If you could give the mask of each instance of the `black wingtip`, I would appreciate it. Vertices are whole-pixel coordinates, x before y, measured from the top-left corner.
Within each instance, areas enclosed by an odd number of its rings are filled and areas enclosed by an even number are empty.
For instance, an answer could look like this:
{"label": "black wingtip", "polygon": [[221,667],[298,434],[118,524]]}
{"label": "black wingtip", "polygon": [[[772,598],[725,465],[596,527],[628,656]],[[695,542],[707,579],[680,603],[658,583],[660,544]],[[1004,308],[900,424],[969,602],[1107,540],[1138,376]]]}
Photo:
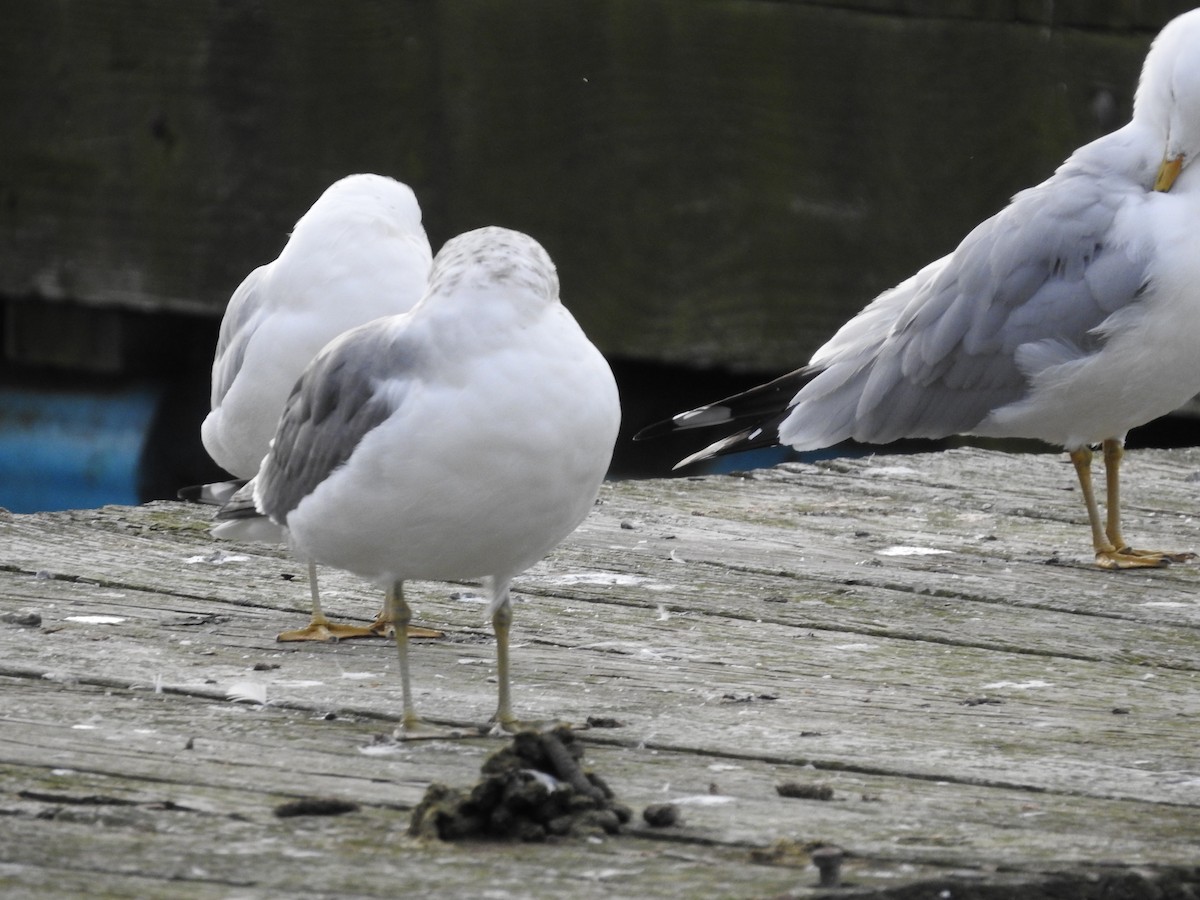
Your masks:
{"label": "black wingtip", "polygon": [[642,428],[632,436],[631,440],[636,442],[646,440],[658,438],[670,433],[673,430],[670,425],[670,420],[663,420],[665,421],[656,422]]}
{"label": "black wingtip", "polygon": [[214,521],[223,522],[261,518],[267,518],[258,511],[253,503],[240,502],[238,503],[228,503],[220,508],[214,516]]}
{"label": "black wingtip", "polygon": [[770,418],[715,441],[702,449],[682,459],[673,466],[673,471],[722,456],[765,448],[779,446],[779,426],[787,413],[785,411]]}
{"label": "black wingtip", "polygon": [[633,440],[642,440],[660,437],[679,431],[716,426],[731,421],[731,410],[720,402],[696,408],[676,415],[668,419],[653,423],[639,430],[634,436]]}
{"label": "black wingtip", "polygon": [[638,441],[656,438],[680,431],[718,426],[733,422],[774,422],[781,419],[780,413],[786,413],[796,394],[813,374],[807,367],[784,374],[770,382],[758,385],[740,393],[675,415],[670,418],[645,426],[634,435],[633,440]]}

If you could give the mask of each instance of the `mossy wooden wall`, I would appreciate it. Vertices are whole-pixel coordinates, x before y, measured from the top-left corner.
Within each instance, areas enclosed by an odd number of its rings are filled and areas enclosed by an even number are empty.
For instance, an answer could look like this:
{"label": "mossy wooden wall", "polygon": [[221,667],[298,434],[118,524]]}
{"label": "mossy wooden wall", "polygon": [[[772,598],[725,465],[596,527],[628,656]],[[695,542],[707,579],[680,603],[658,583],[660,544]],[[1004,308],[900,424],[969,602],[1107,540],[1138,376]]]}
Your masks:
{"label": "mossy wooden wall", "polygon": [[144,0],[0,0],[0,294],[10,302],[63,300],[94,306],[182,310],[217,315],[245,272],[276,255],[291,225],[327,184],[350,171],[383,171],[415,186],[435,246],[459,231],[494,222],[538,236],[559,263],[567,302],[609,355],[759,370],[791,368],[866,300],[950,247],[1013,192],[1048,175],[1071,149],[1125,121],[1142,57],[1155,30],[1190,3],[927,2],[895,0],[815,3],[756,0],[388,0],[343,4],[291,0],[160,2]]}

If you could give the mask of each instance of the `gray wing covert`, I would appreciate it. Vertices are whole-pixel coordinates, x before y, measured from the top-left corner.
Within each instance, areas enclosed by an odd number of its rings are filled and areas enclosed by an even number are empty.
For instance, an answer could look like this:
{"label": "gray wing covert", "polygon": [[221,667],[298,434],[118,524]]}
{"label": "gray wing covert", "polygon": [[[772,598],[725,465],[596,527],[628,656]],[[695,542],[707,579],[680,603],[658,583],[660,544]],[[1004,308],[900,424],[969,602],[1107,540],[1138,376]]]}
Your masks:
{"label": "gray wing covert", "polygon": [[1145,266],[1110,239],[1114,218],[1123,195],[1088,173],[1070,172],[1017,195],[1006,209],[977,227],[929,278],[915,285],[912,298],[895,320],[880,322],[877,339],[870,348],[858,341],[856,353],[829,357],[822,372],[796,396],[797,425],[789,430],[798,446],[805,443],[810,418],[825,422],[810,429],[828,439],[835,431],[864,442],[884,443],[903,437],[940,437],[972,430],[994,409],[1020,398],[1027,389],[1029,372],[1019,365],[1017,348],[1041,344],[1054,347],[1058,359],[1080,357],[1097,351],[1102,339],[1093,332],[1112,312],[1137,300],[1145,280]]}
{"label": "gray wing covert", "polygon": [[242,367],[248,343],[267,313],[264,309],[263,289],[270,263],[255,269],[242,281],[230,299],[220,327],[212,374],[211,408],[217,409],[230,389]]}
{"label": "gray wing covert", "polygon": [[363,437],[387,419],[403,402],[409,383],[417,377],[415,343],[385,324],[392,320],[382,320],[349,331],[320,353],[301,375],[285,407],[271,449],[258,475],[260,507],[273,520],[284,525],[288,514],[329,475],[348,460]]}

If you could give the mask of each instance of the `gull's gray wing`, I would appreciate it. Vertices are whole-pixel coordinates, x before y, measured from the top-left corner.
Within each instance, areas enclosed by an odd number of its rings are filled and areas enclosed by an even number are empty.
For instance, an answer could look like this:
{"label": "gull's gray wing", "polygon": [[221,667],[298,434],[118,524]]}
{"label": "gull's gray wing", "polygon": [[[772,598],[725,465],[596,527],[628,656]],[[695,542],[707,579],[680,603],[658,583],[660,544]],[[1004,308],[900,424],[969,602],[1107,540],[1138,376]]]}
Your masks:
{"label": "gull's gray wing", "polygon": [[740,422],[744,427],[678,464],[779,442],[804,450],[828,446],[850,438],[869,443],[885,443],[904,437],[941,437],[973,431],[994,410],[1020,399],[1040,369],[1098,353],[1107,338],[1103,325],[1114,315],[1135,315],[1149,284],[1148,261],[1114,236],[1114,225],[1122,205],[1142,200],[1151,188],[1140,169],[1125,160],[1118,132],[1080,149],[1045,183],[1017,194],[1005,209],[976,227],[955,250],[873,301],[816,353],[809,365],[769,383],[648,427],[639,436],[647,438],[666,431]]}
{"label": "gull's gray wing", "polygon": [[[251,518],[262,515],[257,511],[254,501],[255,479],[239,482],[237,488],[225,498],[215,516],[215,520],[222,521]],[[238,482],[227,482],[224,484],[234,484]]]}
{"label": "gull's gray wing", "polygon": [[212,373],[211,408],[216,410],[231,387],[242,367],[247,346],[251,338],[268,313],[264,308],[264,281],[272,264],[268,263],[255,269],[241,282],[228,303],[220,328]]}
{"label": "gull's gray wing", "polygon": [[274,521],[285,525],[288,514],[327,477],[348,460],[363,437],[393,414],[400,406],[417,376],[418,346],[396,322],[403,317],[389,317],[351,330],[326,347],[303,372],[286,404],[270,451],[257,476],[259,509]]}
{"label": "gull's gray wing", "polygon": [[1020,193],[1004,211],[977,227],[954,252],[877,302],[893,305],[895,316],[875,315],[866,329],[856,329],[854,320],[813,358],[819,374],[798,393],[780,438],[796,447],[821,446],[849,437],[868,443],[886,443],[902,437],[939,437],[971,431],[996,409],[1023,397],[1039,360],[1061,362],[1098,352],[1104,340],[1096,329],[1116,311],[1139,301],[1147,281],[1146,263],[1112,237],[1115,214],[1136,186],[1086,171],[1068,171],[1039,187]]}

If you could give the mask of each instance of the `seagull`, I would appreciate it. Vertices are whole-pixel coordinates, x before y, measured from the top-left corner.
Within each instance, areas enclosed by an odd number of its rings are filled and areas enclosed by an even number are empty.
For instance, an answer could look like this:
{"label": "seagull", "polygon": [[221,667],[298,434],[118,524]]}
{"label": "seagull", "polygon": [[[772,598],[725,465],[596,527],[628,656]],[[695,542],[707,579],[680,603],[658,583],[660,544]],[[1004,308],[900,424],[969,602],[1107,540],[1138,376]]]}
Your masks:
{"label": "seagull", "polygon": [[[234,292],[222,320],[212,372],[211,410],[201,426],[202,441],[213,460],[238,480],[200,488],[201,499],[243,508],[246,500],[234,492],[257,473],[295,380],[326,343],[348,329],[380,317],[408,311],[424,291],[432,256],[416,197],[408,186],[380,174],[353,174],[333,183],[298,221],[278,259],[254,269]],[[383,615],[367,628],[328,621],[321,608],[315,563],[308,563],[313,618],[306,628],[279,634],[280,641],[327,640],[387,634],[392,624]],[[225,539],[278,542],[283,538],[278,528],[262,518],[224,514],[212,534]],[[438,632],[422,629],[424,636],[440,636]]]}
{"label": "seagull", "polygon": [[424,296],[409,313],[382,318],[344,333],[323,349],[304,372],[288,400],[269,451],[252,483],[256,509],[287,530],[291,544],[306,557],[353,572],[382,586],[394,621],[403,691],[403,716],[396,736],[413,737],[423,729],[413,705],[406,626],[412,617],[402,589],[406,579],[485,579],[490,593],[489,614],[496,635],[499,700],[494,722],[507,731],[522,727],[512,712],[509,669],[510,582],[573,531],[592,508],[611,459],[620,420],[619,395],[609,366],[560,301],[557,272],[546,251],[530,236],[498,227],[485,227],[453,238],[437,253]]}
{"label": "seagull", "polygon": [[[741,429],[681,461],[677,467],[728,452],[779,444],[806,451],[850,440],[880,445],[902,438],[940,438],[956,434],[1036,439],[1066,448],[1075,468],[1089,516],[1096,563],[1107,570],[1155,566],[1192,559],[1195,554],[1131,549],[1121,532],[1119,473],[1127,430],[1170,412],[1200,391],[1200,143],[1200,9],[1176,17],[1158,34],[1145,60],[1129,124],[1076,150],[1047,181],[1016,194],[1007,207],[972,230],[955,250],[876,298],[814,354],[808,365],[749,391],[682,413],[639,432],[638,439],[676,430],[736,422]],[[1092,487],[1091,466],[1094,446],[1102,446],[1106,471],[1107,517],[1102,520]]]}

